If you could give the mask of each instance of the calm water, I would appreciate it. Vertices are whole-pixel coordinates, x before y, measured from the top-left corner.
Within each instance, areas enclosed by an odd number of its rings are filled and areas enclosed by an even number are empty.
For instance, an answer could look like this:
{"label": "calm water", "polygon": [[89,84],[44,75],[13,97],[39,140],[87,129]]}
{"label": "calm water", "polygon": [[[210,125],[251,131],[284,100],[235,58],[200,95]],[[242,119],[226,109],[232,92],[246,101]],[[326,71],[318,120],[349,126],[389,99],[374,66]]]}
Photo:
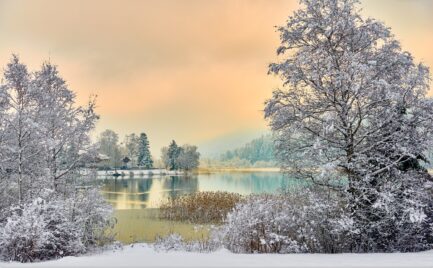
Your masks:
{"label": "calm water", "polygon": [[100,180],[104,197],[114,206],[117,223],[114,230],[117,234],[117,239],[125,243],[129,243],[137,241],[154,241],[157,236],[164,236],[173,232],[180,233],[185,239],[198,239],[207,235],[206,226],[198,230],[195,226],[185,223],[162,220],[157,217],[157,208],[161,202],[172,196],[204,191],[225,191],[239,193],[245,195],[253,193],[271,193],[300,182],[288,178],[277,172],[220,172],[216,173],[185,176],[156,176],[145,178],[124,176],[115,179],[111,176],[104,177]]}
{"label": "calm water", "polygon": [[103,181],[103,185],[102,190],[105,197],[116,209],[130,209],[157,208],[161,201],[173,196],[204,191],[225,191],[239,193],[245,195],[253,193],[272,193],[297,182],[286,178],[281,173],[275,172],[218,172],[220,173],[203,174],[187,176],[155,176],[147,178],[133,177],[133,178],[126,176],[115,179],[111,176],[107,176]]}

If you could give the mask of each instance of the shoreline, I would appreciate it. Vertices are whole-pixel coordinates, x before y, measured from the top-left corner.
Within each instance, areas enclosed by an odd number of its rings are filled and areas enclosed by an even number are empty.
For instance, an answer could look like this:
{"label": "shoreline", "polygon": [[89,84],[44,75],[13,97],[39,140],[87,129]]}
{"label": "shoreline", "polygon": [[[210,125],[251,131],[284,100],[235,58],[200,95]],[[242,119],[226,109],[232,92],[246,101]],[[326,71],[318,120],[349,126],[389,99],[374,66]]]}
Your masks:
{"label": "shoreline", "polygon": [[156,169],[142,170],[138,169],[124,170],[97,170],[97,177],[103,177],[112,176],[115,178],[114,174],[116,173],[119,174],[118,177],[125,177],[136,176],[140,177],[161,176],[172,176],[193,175],[208,174],[221,172],[240,173],[266,172],[275,173],[279,173],[281,168],[275,167],[262,168],[244,167],[235,167],[237,168],[229,167],[212,167],[210,168],[200,168],[187,172],[178,170],[174,171],[170,171],[163,169]]}
{"label": "shoreline", "polygon": [[271,172],[273,173],[280,172],[280,168],[276,167],[261,168],[245,167],[235,167],[237,168],[230,167],[224,168],[226,167],[211,167],[209,168],[200,168],[195,172],[198,174],[205,174],[215,172],[239,172],[241,173],[246,172],[244,173],[253,172]]}

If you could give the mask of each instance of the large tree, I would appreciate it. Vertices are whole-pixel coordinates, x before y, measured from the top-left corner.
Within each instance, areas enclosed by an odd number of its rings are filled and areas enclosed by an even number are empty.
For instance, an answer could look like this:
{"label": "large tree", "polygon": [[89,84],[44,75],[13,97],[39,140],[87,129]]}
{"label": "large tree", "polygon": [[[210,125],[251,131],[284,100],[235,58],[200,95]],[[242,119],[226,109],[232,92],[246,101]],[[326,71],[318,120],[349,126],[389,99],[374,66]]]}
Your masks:
{"label": "large tree", "polygon": [[55,66],[48,62],[43,64],[38,72],[30,72],[15,54],[5,69],[0,87],[0,206],[0,259],[23,261],[41,260],[80,253],[97,244],[107,237],[107,230],[111,213],[110,207],[104,200],[95,186],[88,181],[96,178],[91,171],[96,158],[94,147],[90,142],[89,132],[93,129],[98,118],[94,110],[95,104],[93,99],[85,106],[76,105],[75,95],[60,76]]}
{"label": "large tree", "polygon": [[83,165],[83,161],[86,161],[89,153],[95,154],[88,134],[95,126],[98,116],[95,112],[95,100],[93,97],[86,106],[75,106],[75,93],[69,89],[66,83],[60,76],[58,72],[57,67],[49,62],[42,64],[41,70],[36,72],[32,85],[35,89],[35,96],[37,108],[37,117],[41,119],[38,123],[38,130],[46,164],[49,170],[49,175],[52,185],[53,191],[60,191],[59,187],[63,186],[63,192],[67,184],[66,180],[71,179],[76,176],[77,168]]}
{"label": "large tree", "polygon": [[427,200],[426,182],[432,178],[419,162],[427,160],[423,153],[431,146],[433,127],[433,101],[425,96],[429,88],[429,70],[422,64],[415,64],[411,54],[402,50],[399,43],[385,25],[373,19],[365,19],[360,16],[356,0],[302,0],[303,7],[287,20],[287,24],[279,28],[281,44],[277,51],[281,61],[270,65],[269,72],[277,75],[283,80],[283,87],[275,91],[266,104],[265,115],[277,136],[276,149],[283,169],[293,177],[311,180],[317,184],[337,190],[348,201],[347,209],[354,222],[355,250],[392,250],[393,243],[402,243],[397,229],[411,226],[414,236],[419,234],[417,227],[428,224],[431,208]]}

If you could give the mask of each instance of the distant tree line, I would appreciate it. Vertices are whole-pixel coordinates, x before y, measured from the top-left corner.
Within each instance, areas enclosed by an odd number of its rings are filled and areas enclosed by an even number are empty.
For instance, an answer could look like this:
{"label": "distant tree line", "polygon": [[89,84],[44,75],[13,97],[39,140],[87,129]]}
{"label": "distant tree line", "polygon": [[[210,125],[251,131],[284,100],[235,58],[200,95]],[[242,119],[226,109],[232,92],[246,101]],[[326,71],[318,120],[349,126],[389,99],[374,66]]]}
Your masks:
{"label": "distant tree line", "polygon": [[275,165],[274,147],[273,140],[271,135],[265,135],[253,140],[238,148],[231,150],[229,150],[220,155],[218,161],[212,160],[213,164],[218,164],[224,166],[240,166],[244,167],[255,166],[266,167]]}
{"label": "distant tree line", "polygon": [[100,154],[106,157],[106,159],[100,163],[101,168],[138,168],[151,169],[155,167],[161,167],[166,168],[169,170],[191,170],[198,167],[200,155],[197,150],[197,146],[188,145],[178,146],[174,140],[170,144],[168,147],[163,147],[161,151],[161,160],[155,164],[151,154],[149,140],[146,134],[142,133],[139,135],[133,133],[125,136],[123,142],[119,142],[118,134],[112,130],[107,129],[100,134],[97,142]]}

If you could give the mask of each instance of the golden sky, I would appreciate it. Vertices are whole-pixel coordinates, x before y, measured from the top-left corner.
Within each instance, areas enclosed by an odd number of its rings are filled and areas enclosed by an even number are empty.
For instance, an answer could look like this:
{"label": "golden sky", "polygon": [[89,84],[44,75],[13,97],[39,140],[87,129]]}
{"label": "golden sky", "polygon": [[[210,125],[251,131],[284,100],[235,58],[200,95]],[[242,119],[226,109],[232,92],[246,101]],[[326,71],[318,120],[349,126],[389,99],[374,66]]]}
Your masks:
{"label": "golden sky", "polygon": [[[298,5],[297,0],[225,0],[204,1],[194,0],[151,0],[147,1],[91,0],[0,0],[0,63],[4,67],[11,53],[16,53],[34,70],[42,61],[49,58],[56,64],[72,89],[76,91],[80,102],[86,101],[89,94],[98,94],[98,112],[102,115],[96,133],[108,128],[115,130],[122,138],[126,133],[146,131],[150,138],[152,152],[157,155],[160,148],[174,138],[180,143],[202,144],[219,137],[247,131],[264,131],[266,127],[262,112],[264,101],[279,84],[276,79],[267,75],[267,65],[275,59],[275,50],[278,45],[278,36],[273,26],[281,25]],[[385,22],[403,44],[403,48],[413,53],[417,60],[433,67],[433,0],[363,0],[362,5],[364,14]]]}

